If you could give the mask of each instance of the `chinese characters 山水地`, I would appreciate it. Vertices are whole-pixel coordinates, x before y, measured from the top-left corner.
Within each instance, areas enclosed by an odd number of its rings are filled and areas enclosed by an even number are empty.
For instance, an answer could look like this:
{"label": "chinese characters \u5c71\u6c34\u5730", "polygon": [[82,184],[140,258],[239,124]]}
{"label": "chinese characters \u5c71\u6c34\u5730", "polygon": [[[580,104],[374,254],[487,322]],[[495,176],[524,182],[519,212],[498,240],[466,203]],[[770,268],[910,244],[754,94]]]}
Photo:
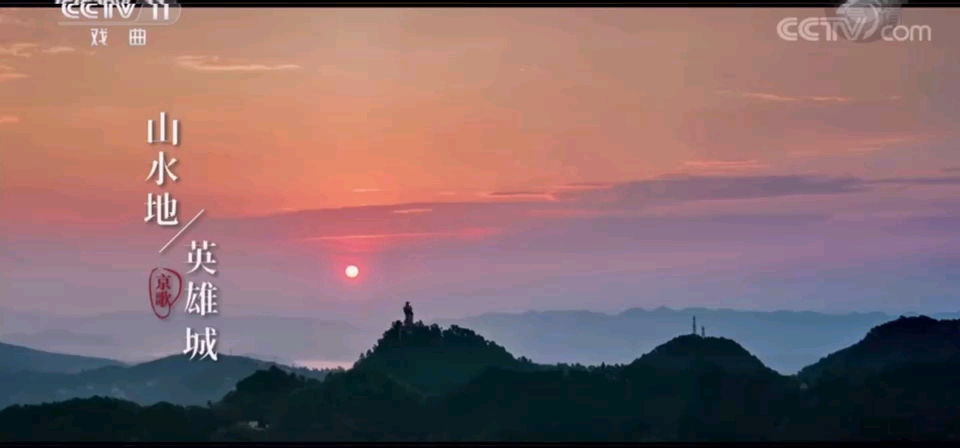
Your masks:
{"label": "chinese characters \u5c71\u6c34\u5730", "polygon": [[[168,191],[161,194],[147,193],[147,215],[144,222],[156,222],[157,225],[166,227],[179,225],[177,202]],[[154,179],[158,187],[163,187],[168,180],[175,182],[180,179],[172,170],[178,160],[174,157],[168,158],[165,151],[159,151],[157,158],[152,161],[152,167],[145,181]],[[169,144],[167,132],[167,118],[165,112],[160,112],[159,139],[155,139],[155,124],[153,119],[147,121],[147,144]],[[179,146],[179,120],[173,120],[172,139],[172,146]]]}

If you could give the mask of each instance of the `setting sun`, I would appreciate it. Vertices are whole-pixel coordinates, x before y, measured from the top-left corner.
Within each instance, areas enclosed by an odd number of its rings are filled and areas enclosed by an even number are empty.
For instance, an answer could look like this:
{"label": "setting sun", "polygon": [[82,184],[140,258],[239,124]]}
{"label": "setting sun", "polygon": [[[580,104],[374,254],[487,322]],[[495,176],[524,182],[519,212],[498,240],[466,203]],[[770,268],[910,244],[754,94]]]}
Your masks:
{"label": "setting sun", "polygon": [[345,268],[345,273],[348,278],[356,278],[359,274],[359,268],[354,265],[350,265]]}

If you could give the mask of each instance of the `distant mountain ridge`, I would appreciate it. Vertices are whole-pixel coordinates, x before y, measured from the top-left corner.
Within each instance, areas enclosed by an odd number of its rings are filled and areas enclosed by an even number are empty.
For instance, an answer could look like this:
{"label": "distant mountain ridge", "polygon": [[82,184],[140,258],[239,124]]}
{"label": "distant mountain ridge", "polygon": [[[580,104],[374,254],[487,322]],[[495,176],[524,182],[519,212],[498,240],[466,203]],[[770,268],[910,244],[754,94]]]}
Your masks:
{"label": "distant mountain ridge", "polygon": [[581,311],[531,311],[518,314],[492,313],[460,319],[439,319],[440,324],[455,324],[471,328],[478,333],[495,340],[514,353],[547,363],[564,362],[577,362],[585,364],[626,363],[649,351],[671,336],[690,333],[691,318],[696,316],[699,324],[704,326],[708,336],[719,336],[735,340],[780,373],[792,373],[828,354],[856,342],[871,328],[894,318],[884,313],[825,314],[805,311],[776,311],[772,312],[698,308],[674,309],[660,307],[653,309],[632,308],[616,314]]}
{"label": "distant mountain ridge", "polygon": [[[254,371],[213,406],[185,407],[160,404],[144,407],[126,401],[99,397],[33,406],[15,406],[0,410],[0,441],[56,440],[121,441],[417,441],[526,441],[530,442],[681,441],[941,440],[960,439],[960,388],[955,384],[957,322],[915,316],[886,323],[868,331],[859,343],[826,357],[847,368],[830,380],[807,385],[772,370],[734,339],[687,334],[674,337],[626,364],[593,366],[536,364],[513,356],[503,347],[466,328],[393,324],[351,370],[330,373],[320,382],[274,366]],[[182,359],[167,358],[141,368],[156,377],[182,370]],[[206,377],[208,381],[224,380],[223,371]],[[136,368],[109,368],[103,370],[135,372]],[[197,365],[201,370],[219,367]]]}
{"label": "distant mountain ridge", "polygon": [[[614,314],[585,311],[533,311],[517,314],[494,313],[457,319],[435,319],[438,324],[469,328],[489,339],[495,340],[512,353],[545,363],[577,363],[590,365],[628,363],[671,337],[689,332],[691,318],[696,315],[709,336],[719,336],[735,340],[779,373],[793,373],[829,354],[855,343],[870,329],[897,317],[881,313],[828,314],[813,312],[776,311],[772,312],[698,308],[676,309],[662,307],[651,309],[633,308]],[[0,340],[41,350],[116,359],[128,362],[142,362],[179,349],[182,341],[170,337],[169,329],[149,313],[124,312],[92,317],[59,317],[38,315],[0,309]],[[220,330],[234,335],[223,342],[222,352],[262,354],[262,358],[284,363],[307,363],[313,365],[344,365],[369,348],[379,338],[381,330],[344,322],[326,321],[311,318],[223,316]],[[958,317],[958,313],[941,313],[931,317]]]}
{"label": "distant mountain ridge", "polygon": [[69,374],[111,366],[120,366],[124,364],[114,360],[48,352],[0,342],[0,372],[32,372]]}
{"label": "distant mountain ridge", "polygon": [[[170,322],[158,320],[148,308],[142,312],[120,312],[91,316],[54,316],[0,309],[0,340],[41,350],[82,354],[88,356],[110,358],[132,363],[148,361],[164,354],[182,350],[182,336],[177,333],[171,334]],[[294,361],[305,360],[345,361],[353,359],[376,339],[376,333],[362,330],[349,323],[310,318],[264,316],[239,316],[223,315],[218,318],[217,330],[232,337],[221,340],[221,352],[269,354],[271,358]],[[178,315],[173,318],[187,325],[198,319],[193,316]]]}
{"label": "distant mountain ridge", "polygon": [[0,406],[58,401],[96,396],[115,397],[141,404],[152,404],[164,401],[184,405],[199,405],[218,400],[234,388],[237,382],[259,370],[274,366],[312,378],[322,378],[329,372],[290,367],[256,359],[220,354],[218,361],[192,361],[183,355],[174,355],[148,362],[132,365],[122,365],[118,363],[73,373],[58,372],[47,372],[25,369],[16,371],[0,372]]}

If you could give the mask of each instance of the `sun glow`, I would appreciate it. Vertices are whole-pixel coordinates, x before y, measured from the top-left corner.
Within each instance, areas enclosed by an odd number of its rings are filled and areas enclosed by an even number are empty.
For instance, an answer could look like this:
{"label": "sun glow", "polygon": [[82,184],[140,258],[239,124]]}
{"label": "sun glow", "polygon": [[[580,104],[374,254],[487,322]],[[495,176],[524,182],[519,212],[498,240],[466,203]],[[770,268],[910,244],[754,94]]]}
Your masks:
{"label": "sun glow", "polygon": [[345,270],[345,274],[347,277],[352,279],[357,277],[359,274],[359,269],[357,266],[353,265],[348,265]]}

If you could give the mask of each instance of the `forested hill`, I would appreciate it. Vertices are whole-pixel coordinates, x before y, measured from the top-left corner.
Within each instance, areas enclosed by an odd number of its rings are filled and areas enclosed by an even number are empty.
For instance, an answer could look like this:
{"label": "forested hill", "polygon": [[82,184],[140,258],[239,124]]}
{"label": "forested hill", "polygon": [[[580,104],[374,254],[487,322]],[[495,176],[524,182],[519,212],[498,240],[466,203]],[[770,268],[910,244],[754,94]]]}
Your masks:
{"label": "forested hill", "polygon": [[808,383],[814,383],[824,376],[833,377],[863,378],[881,371],[912,364],[938,364],[954,362],[960,362],[960,320],[938,320],[923,316],[901,317],[871,329],[862,340],[851,346],[824,357],[820,361],[801,370],[798,376]]}
{"label": "forested hill", "polygon": [[374,371],[383,373],[422,392],[435,393],[447,392],[467,382],[490,368],[502,368],[520,370],[530,370],[534,365],[527,359],[517,359],[504,348],[468,329],[454,326],[444,329],[435,324],[428,326],[420,322],[406,327],[398,320],[385,332],[372,349],[363,354],[354,366],[354,370]]}
{"label": "forested hill", "polygon": [[310,379],[276,368],[259,371],[238,382],[235,389],[211,406],[185,407],[161,404],[143,407],[118,399],[91,398],[31,406],[14,406],[0,411],[0,441],[529,441],[740,441],[957,439],[960,433],[960,388],[953,379],[960,366],[951,355],[952,323],[923,318],[889,323],[871,330],[861,343],[830,356],[877,357],[891,359],[890,353],[901,353],[894,363],[871,363],[854,378],[838,369],[826,379],[807,384],[775,372],[733,340],[692,335],[676,337],[626,365],[584,367],[536,364],[513,356],[504,349],[467,329],[394,323],[350,371],[332,373],[322,380]]}

